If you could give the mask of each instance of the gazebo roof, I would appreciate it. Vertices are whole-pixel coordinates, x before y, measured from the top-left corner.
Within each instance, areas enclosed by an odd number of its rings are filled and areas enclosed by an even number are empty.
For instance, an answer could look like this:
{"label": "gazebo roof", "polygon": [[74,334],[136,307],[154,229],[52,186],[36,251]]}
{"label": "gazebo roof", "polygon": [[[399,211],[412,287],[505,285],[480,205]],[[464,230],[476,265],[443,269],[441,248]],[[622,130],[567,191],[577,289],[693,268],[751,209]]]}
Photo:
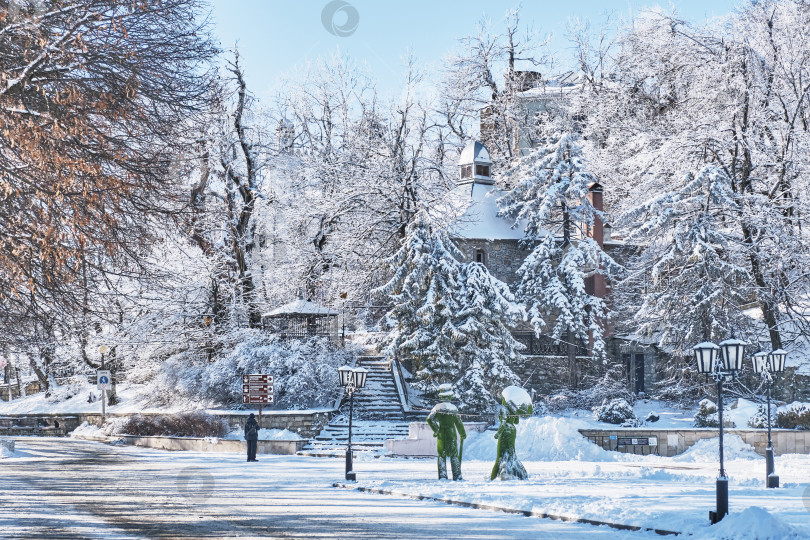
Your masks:
{"label": "gazebo roof", "polygon": [[339,312],[311,302],[303,300],[298,300],[293,302],[286,304],[263,315],[265,317],[278,317],[295,315],[304,316],[337,316]]}

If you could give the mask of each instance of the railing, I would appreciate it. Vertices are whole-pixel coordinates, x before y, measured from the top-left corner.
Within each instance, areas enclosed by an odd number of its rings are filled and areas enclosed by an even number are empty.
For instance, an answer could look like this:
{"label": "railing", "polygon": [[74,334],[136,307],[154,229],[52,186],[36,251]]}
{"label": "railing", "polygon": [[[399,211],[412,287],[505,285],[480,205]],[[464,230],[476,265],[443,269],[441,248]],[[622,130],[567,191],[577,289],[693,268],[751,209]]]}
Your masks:
{"label": "railing", "polygon": [[[555,343],[554,339],[549,336],[542,335],[538,338],[534,332],[515,332],[513,335],[515,339],[526,347],[520,354],[531,356],[568,356],[568,343],[563,341]],[[588,356],[588,349],[580,344],[575,345],[575,356]]]}
{"label": "railing", "polygon": [[408,392],[408,386],[403,373],[401,365],[396,359],[391,359],[390,362],[392,366],[392,373],[398,392],[402,408],[404,413],[407,413],[411,411]]}

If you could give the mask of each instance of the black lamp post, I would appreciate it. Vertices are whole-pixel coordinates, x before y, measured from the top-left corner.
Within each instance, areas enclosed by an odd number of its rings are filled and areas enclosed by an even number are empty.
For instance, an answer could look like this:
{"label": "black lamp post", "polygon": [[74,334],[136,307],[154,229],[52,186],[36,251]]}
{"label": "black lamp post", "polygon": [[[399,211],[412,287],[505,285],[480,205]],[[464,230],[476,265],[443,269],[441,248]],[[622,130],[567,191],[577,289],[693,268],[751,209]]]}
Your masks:
{"label": "black lamp post", "polygon": [[773,374],[783,372],[787,353],[783,349],[778,349],[770,353],[761,352],[754,355],[753,363],[755,372],[759,373],[762,377],[766,379],[767,387],[767,415],[768,437],[768,445],[766,449],[766,488],[779,488],[779,477],[775,474],[774,457],[773,447],[771,433],[771,387],[773,380]]}
{"label": "black lamp post", "polygon": [[[732,380],[737,377],[742,365],[745,343],[736,339],[722,341],[719,346],[709,342],[700,343],[693,348],[698,367],[698,372],[707,374],[712,376],[716,383],[718,399],[719,443],[719,451],[720,465],[719,476],[716,482],[716,511],[710,511],[710,519],[712,524],[719,522],[728,512],[728,479],[724,470],[723,425],[723,382],[727,379]],[[718,353],[720,357],[718,362]]]}
{"label": "black lamp post", "polygon": [[350,399],[349,424],[348,443],[346,454],[345,475],[346,480],[356,481],[356,475],[353,470],[353,460],[351,443],[353,408],[353,395],[356,390],[362,389],[365,385],[367,374],[367,370],[361,367],[342,366],[338,369],[341,386],[344,386],[346,391],[349,395]]}

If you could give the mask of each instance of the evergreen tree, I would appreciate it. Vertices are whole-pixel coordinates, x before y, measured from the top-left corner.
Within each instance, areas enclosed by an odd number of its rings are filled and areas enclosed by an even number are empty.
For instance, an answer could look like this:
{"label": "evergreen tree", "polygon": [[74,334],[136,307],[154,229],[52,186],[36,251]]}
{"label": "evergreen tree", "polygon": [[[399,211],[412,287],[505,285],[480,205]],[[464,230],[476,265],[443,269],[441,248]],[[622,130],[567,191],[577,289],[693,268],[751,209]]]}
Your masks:
{"label": "evergreen tree", "polygon": [[603,299],[587,292],[585,281],[588,276],[597,273],[606,274],[616,268],[616,264],[588,234],[601,214],[588,200],[589,188],[597,180],[586,170],[576,134],[558,133],[547,137],[546,143],[521,160],[517,165],[506,173],[506,180],[515,184],[514,188],[499,200],[501,214],[513,218],[516,223],[525,222],[524,244],[533,250],[518,271],[520,278],[516,296],[526,305],[529,319],[538,335],[551,325],[554,340],[577,338],[583,342],[592,341],[592,355],[604,358],[604,324],[609,311]]}
{"label": "evergreen tree", "polygon": [[390,296],[393,306],[387,315],[387,322],[391,330],[385,341],[385,354],[411,358],[415,367],[416,388],[430,394],[435,392],[440,384],[451,382],[462,399],[462,408],[471,411],[492,410],[497,403],[494,397],[503,388],[518,380],[507,364],[519,357],[520,344],[509,333],[509,326],[519,320],[522,314],[506,284],[491,276],[484,266],[477,263],[463,264],[458,261],[461,254],[444,232],[434,229],[424,211],[419,211],[408,228],[405,240],[399,251],[388,260],[394,274],[390,281],[376,291]]}
{"label": "evergreen tree", "polygon": [[[459,347],[465,374],[455,387],[462,395],[462,408],[477,410],[492,409],[497,405],[497,401],[489,396],[497,396],[505,387],[517,384],[518,380],[509,365],[520,358],[520,350],[525,347],[515,340],[509,329],[520,320],[522,313],[507,285],[492,276],[482,264],[474,262],[464,265],[461,279],[460,310],[457,314],[457,327],[465,338]],[[475,399],[482,385],[488,400],[487,407]]]}
{"label": "evergreen tree", "polygon": [[648,243],[636,262],[650,273],[643,290],[631,294],[641,294],[641,305],[634,308],[633,320],[639,334],[657,338],[660,344],[684,352],[692,344],[704,341],[725,339],[732,335],[743,336],[750,331],[753,321],[743,311],[750,306],[749,285],[755,282],[744,266],[745,257],[740,255],[737,246],[743,243],[730,218],[741,213],[740,195],[734,192],[730,179],[719,167],[710,165],[704,167],[697,175],[687,174],[682,182],[672,190],[643,203],[624,216],[632,239],[655,239]]}
{"label": "evergreen tree", "polygon": [[401,248],[387,260],[393,271],[393,277],[377,291],[390,296],[393,306],[387,315],[388,326],[392,329],[386,339],[384,352],[391,356],[412,358],[418,389],[428,392],[434,392],[440,384],[454,381],[458,378],[461,366],[455,343],[465,338],[455,324],[455,315],[459,312],[458,293],[462,265],[458,261],[460,252],[443,232],[434,230],[424,210],[418,212],[406,230],[406,237]]}

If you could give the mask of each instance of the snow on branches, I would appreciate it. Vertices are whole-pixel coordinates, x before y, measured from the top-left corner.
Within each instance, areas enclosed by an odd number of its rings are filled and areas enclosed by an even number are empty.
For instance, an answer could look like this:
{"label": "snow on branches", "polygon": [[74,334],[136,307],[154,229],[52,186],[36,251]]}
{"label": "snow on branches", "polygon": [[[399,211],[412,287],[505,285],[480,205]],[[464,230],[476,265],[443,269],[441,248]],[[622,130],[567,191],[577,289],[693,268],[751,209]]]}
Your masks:
{"label": "snow on branches", "polygon": [[518,321],[522,313],[506,285],[490,275],[484,266],[477,263],[463,264],[459,262],[461,254],[444,232],[433,227],[425,211],[419,211],[408,227],[405,240],[399,251],[387,260],[394,276],[376,292],[389,296],[393,306],[386,316],[390,330],[385,342],[385,353],[391,356],[412,358],[415,370],[416,388],[434,394],[440,384],[452,382],[462,399],[462,408],[479,411],[494,408],[497,390],[517,380],[507,363],[518,358],[521,346],[510,334],[509,327]]}
{"label": "snow on branches", "polygon": [[532,250],[519,270],[518,298],[526,304],[529,319],[538,335],[550,324],[552,337],[556,340],[576,338],[585,343],[592,341],[592,353],[598,357],[605,357],[604,326],[609,312],[604,299],[587,290],[585,278],[598,274],[608,274],[617,270],[617,265],[589,235],[597,219],[603,218],[601,212],[594,207],[588,197],[590,188],[597,181],[585,167],[578,137],[571,133],[558,133],[550,136],[544,145],[536,149],[505,174],[506,180],[514,184],[514,188],[500,199],[501,214],[514,219],[515,223],[525,221],[524,244]]}

